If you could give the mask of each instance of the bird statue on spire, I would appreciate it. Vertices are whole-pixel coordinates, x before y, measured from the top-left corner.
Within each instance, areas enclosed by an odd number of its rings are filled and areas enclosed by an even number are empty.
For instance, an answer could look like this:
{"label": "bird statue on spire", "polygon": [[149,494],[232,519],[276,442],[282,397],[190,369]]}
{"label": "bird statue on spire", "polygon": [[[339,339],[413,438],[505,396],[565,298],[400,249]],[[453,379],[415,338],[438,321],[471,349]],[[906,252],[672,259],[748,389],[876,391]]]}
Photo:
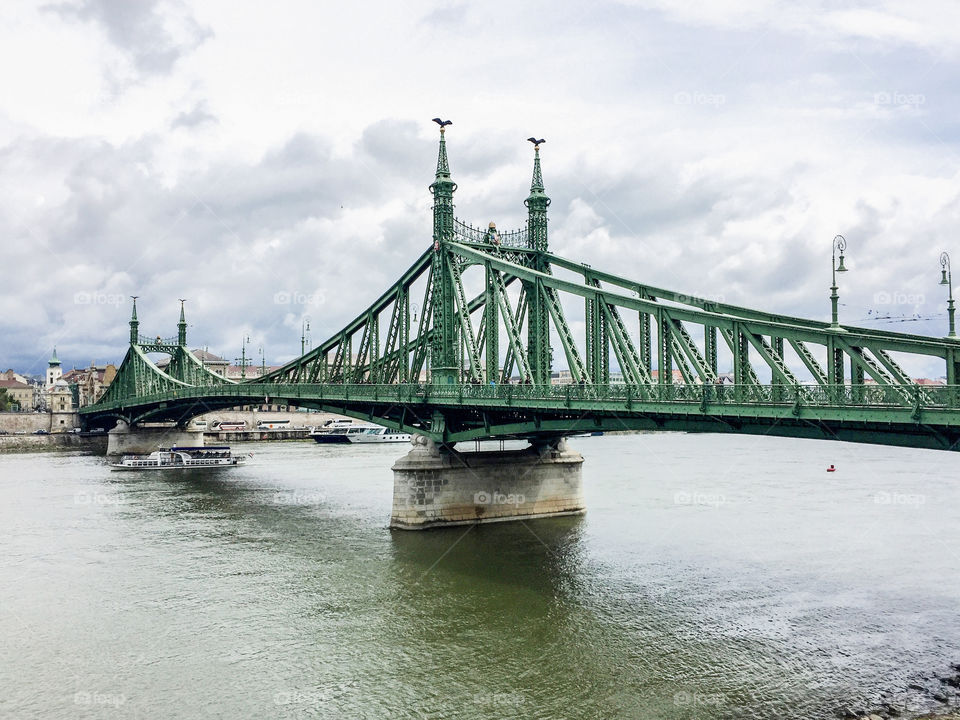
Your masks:
{"label": "bird statue on spire", "polygon": [[532,143],[533,143],[535,147],[537,147],[541,144],[545,143],[545,139],[535,139],[537,138],[531,136],[527,140]]}
{"label": "bird statue on spire", "polygon": [[438,117],[436,117],[431,120],[440,126],[441,133],[445,132],[445,127],[452,124],[452,120],[443,120]]}

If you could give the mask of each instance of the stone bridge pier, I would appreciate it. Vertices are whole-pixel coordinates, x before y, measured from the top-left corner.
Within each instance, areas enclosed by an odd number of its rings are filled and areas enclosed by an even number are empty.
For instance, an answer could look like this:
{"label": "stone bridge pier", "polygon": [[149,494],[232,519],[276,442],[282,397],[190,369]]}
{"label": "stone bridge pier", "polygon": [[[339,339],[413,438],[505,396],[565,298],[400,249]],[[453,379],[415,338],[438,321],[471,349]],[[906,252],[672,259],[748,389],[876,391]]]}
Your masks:
{"label": "stone bridge pier", "polygon": [[585,513],[581,473],[584,457],[568,448],[564,438],[554,438],[517,450],[459,452],[450,446],[439,445],[424,436],[413,435],[411,450],[394,464],[394,489],[391,528],[413,530]]}
{"label": "stone bridge pier", "polygon": [[119,420],[115,428],[108,432],[107,455],[140,454],[148,454],[162,447],[168,448],[174,446],[196,447],[204,445],[204,436],[202,431],[188,431],[173,425],[169,426],[155,425],[148,426],[138,425],[131,428],[127,422]]}

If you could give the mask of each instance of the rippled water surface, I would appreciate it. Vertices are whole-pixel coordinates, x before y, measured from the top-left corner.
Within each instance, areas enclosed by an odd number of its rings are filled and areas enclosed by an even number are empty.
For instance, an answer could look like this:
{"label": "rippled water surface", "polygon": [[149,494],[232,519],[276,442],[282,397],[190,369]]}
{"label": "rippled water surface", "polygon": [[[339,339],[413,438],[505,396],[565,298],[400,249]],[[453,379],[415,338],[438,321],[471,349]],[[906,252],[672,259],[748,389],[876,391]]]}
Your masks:
{"label": "rippled water surface", "polygon": [[393,463],[405,446],[322,447],[307,442],[244,445],[256,455],[246,468],[178,474],[110,472],[103,457],[57,453],[0,456],[0,716],[15,718],[131,717],[140,718],[507,718],[827,718],[841,708],[930,707],[937,680],[960,655],[960,457],[947,453],[787,439],[663,434],[577,438],[570,443],[583,453],[588,512],[585,516],[424,532],[389,531]]}

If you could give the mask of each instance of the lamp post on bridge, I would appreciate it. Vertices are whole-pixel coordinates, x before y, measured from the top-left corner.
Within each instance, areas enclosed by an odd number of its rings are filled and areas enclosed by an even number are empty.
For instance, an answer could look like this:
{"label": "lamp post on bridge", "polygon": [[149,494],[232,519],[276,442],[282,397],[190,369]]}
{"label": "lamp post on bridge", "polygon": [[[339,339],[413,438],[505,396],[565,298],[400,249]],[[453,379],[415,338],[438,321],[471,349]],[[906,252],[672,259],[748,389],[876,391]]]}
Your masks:
{"label": "lamp post on bridge", "polygon": [[246,380],[246,369],[249,364],[246,354],[246,344],[250,342],[250,337],[245,335],[242,340],[242,353],[240,358],[235,358],[241,362],[241,379]]}
{"label": "lamp post on bridge", "polygon": [[[846,242],[844,236],[837,234],[833,240],[832,247],[832,282],[830,300],[831,298],[832,314],[831,329],[836,330],[840,329],[838,321],[838,303],[839,297],[836,276],[837,272],[846,272],[847,270],[844,265],[844,252],[846,248]],[[837,254],[838,250],[840,261],[838,266],[837,262]]]}
{"label": "lamp post on bridge", "polygon": [[940,257],[940,261],[942,276],[939,284],[948,286],[948,317],[949,327],[948,338],[956,338],[955,325],[955,310],[954,301],[952,293],[952,278],[950,264],[950,259],[948,253],[942,252]]}
{"label": "lamp post on bridge", "polygon": [[306,333],[310,331],[310,319],[311,318],[307,317],[302,320],[301,337],[301,356],[305,354],[305,349]]}

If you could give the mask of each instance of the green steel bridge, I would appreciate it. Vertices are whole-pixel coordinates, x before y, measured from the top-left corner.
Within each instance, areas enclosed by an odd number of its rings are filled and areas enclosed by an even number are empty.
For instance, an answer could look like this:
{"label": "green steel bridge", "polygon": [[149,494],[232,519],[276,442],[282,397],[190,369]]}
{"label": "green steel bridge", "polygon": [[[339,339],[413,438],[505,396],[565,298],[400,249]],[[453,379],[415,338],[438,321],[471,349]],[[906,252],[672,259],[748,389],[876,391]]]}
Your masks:
{"label": "green steel bridge", "polygon": [[[839,325],[836,318],[837,294],[833,283],[833,323],[748,309],[646,284],[555,255],[548,250],[547,198],[542,180],[539,141],[536,145],[526,227],[509,233],[474,227],[454,217],[453,183],[441,124],[438,165],[430,190],[434,198],[432,243],[390,288],[332,338],[280,368],[258,378],[236,382],[217,375],[188,351],[183,305],[176,339],[140,336],[135,303],[130,324],[130,346],[113,383],[97,403],[80,411],[85,428],[110,428],[120,419],[131,425],[172,421],[182,427],[200,413],[244,405],[283,403],[356,417],[446,443],[486,438],[544,439],[592,431],[643,430],[746,433],[829,439],[952,450],[960,448],[960,343],[953,337],[937,338]],[[922,386],[913,381],[903,366],[930,357],[943,362],[946,386]],[[552,374],[557,354],[569,372],[561,385]],[[722,382],[718,362],[731,364],[733,383]],[[567,322],[573,303],[583,308],[583,321]],[[168,354],[169,362],[161,369],[149,355]]]}

